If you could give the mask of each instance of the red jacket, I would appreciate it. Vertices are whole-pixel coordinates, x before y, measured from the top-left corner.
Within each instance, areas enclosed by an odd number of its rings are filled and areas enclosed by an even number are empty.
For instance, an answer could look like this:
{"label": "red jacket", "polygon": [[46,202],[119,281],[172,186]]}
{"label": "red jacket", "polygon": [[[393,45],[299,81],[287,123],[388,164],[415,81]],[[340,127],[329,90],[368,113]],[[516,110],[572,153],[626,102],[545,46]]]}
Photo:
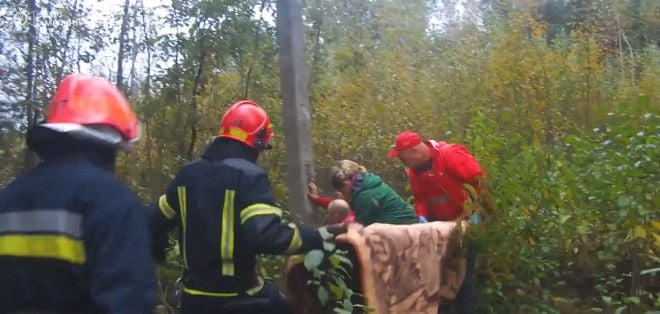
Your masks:
{"label": "red jacket", "polygon": [[[318,198],[312,199],[312,200],[315,204],[324,208],[327,209],[329,205],[333,200],[332,198],[328,197],[319,196]],[[351,210],[350,210],[347,216],[342,222],[342,223],[353,222],[355,221],[355,213]]]}
{"label": "red jacket", "polygon": [[415,201],[415,206],[418,216],[424,216],[430,221],[447,221],[459,218],[467,219],[467,213],[463,213],[465,201],[469,198],[467,192],[462,185],[466,183],[472,185],[479,193],[479,184],[478,177],[484,175],[480,165],[467,149],[461,145],[447,143],[439,141],[426,141],[432,152],[432,168],[418,173],[411,169],[406,169],[411,185]]}

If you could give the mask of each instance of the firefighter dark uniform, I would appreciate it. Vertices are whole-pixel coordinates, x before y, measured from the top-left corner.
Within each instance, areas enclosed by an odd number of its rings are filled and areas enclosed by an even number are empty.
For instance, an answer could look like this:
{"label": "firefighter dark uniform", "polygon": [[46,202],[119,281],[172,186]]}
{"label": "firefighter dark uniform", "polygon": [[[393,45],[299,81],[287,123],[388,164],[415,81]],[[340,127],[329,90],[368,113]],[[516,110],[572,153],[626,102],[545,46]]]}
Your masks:
{"label": "firefighter dark uniform", "polygon": [[[26,312],[35,313],[152,313],[155,306],[155,275],[149,250],[148,222],[145,211],[132,192],[112,175],[117,150],[113,138],[123,142],[134,138],[133,128],[137,126],[135,115],[120,116],[113,122],[113,108],[117,106],[124,114],[132,113],[128,104],[114,87],[107,81],[83,75],[72,75],[65,79],[58,90],[46,122],[29,130],[27,138],[28,146],[44,160],[38,166],[19,176],[0,192],[0,309],[0,313]],[[80,106],[98,113],[96,117],[81,113]],[[94,98],[96,103],[84,103],[88,96]],[[129,123],[116,124],[119,119]],[[124,132],[117,132],[121,125]]]}
{"label": "firefighter dark uniform", "polygon": [[[282,210],[275,205],[267,174],[255,164],[262,146],[269,142],[270,123],[262,109],[252,102],[240,102],[231,107],[223,119],[223,126],[229,125],[207,149],[201,158],[184,166],[166,189],[166,193],[159,199],[159,209],[155,221],[157,233],[161,233],[178,225],[179,245],[184,268],[182,307],[183,313],[230,313],[222,308],[235,301],[252,297],[266,298],[272,300],[267,313],[286,313],[290,311],[278,290],[261,280],[256,273],[256,255],[261,254],[293,254],[321,248],[324,238],[330,237],[328,233],[300,225],[281,223]],[[261,132],[261,137],[248,138]],[[238,129],[231,125],[242,125]]]}

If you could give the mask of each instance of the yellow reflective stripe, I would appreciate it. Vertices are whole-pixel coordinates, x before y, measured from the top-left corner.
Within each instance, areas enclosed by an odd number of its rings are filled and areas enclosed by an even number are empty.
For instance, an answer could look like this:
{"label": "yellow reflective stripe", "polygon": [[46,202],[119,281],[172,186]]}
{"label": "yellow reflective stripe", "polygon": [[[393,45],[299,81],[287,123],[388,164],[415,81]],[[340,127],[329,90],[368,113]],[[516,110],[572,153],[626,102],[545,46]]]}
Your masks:
{"label": "yellow reflective stripe", "polygon": [[221,269],[222,275],[233,276],[235,273],[235,269],[233,261],[234,249],[234,213],[235,191],[231,190],[226,190],[225,193],[222,217],[221,251],[222,271]]}
{"label": "yellow reflective stripe", "polygon": [[186,217],[187,213],[186,188],[185,186],[179,186],[178,189],[179,206],[181,214],[182,230],[182,234],[181,253],[183,261],[184,268],[188,269],[188,264],[186,250]]}
{"label": "yellow reflective stripe", "polygon": [[243,140],[247,139],[248,135],[249,134],[244,131],[234,127],[231,127],[229,130],[230,135],[231,135]]}
{"label": "yellow reflective stripe", "polygon": [[25,257],[46,258],[62,260],[76,264],[83,264],[86,260],[86,255],[83,241],[74,239],[61,235],[2,235],[0,238],[0,255],[8,256]]}
{"label": "yellow reflective stripe", "polygon": [[293,234],[289,245],[286,251],[285,250],[285,254],[293,254],[297,252],[302,246],[302,239],[300,236],[299,231],[296,225],[292,223],[289,223],[288,226],[293,229]]}
{"label": "yellow reflective stripe", "polygon": [[243,224],[249,219],[255,216],[260,215],[269,215],[271,214],[280,217],[282,216],[282,210],[276,207],[266,204],[256,204],[249,206],[242,210],[240,214],[241,222]]}
{"label": "yellow reflective stripe", "polygon": [[162,214],[168,219],[172,219],[176,215],[176,211],[171,207],[167,201],[166,195],[162,195],[159,199],[159,207]]}
{"label": "yellow reflective stripe", "polygon": [[238,293],[219,293],[209,292],[198,290],[191,289],[187,288],[184,287],[184,292],[188,294],[195,295],[209,296],[216,297],[234,297],[238,296]]}

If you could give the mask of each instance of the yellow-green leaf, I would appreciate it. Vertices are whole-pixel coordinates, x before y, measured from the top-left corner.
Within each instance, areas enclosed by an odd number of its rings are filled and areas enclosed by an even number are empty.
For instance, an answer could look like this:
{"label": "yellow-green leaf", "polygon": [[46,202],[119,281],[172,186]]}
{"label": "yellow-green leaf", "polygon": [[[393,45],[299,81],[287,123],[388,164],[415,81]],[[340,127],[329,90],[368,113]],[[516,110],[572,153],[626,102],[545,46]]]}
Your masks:
{"label": "yellow-green leaf", "polygon": [[641,238],[643,239],[647,237],[647,233],[643,226],[639,225],[634,227],[634,237],[637,238]]}

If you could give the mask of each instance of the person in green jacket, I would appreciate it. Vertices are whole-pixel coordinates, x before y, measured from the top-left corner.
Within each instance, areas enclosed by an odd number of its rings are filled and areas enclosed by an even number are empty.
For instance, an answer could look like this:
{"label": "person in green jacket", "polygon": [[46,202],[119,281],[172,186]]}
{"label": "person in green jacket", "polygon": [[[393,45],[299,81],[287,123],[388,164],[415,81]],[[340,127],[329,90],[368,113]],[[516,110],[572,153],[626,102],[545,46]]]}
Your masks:
{"label": "person in green jacket", "polygon": [[376,174],[368,172],[366,168],[350,160],[341,160],[333,168],[331,177],[333,188],[342,194],[343,198],[348,201],[355,214],[355,221],[365,225],[376,223],[397,224],[412,224],[418,222],[418,218],[412,206],[402,198]]}

